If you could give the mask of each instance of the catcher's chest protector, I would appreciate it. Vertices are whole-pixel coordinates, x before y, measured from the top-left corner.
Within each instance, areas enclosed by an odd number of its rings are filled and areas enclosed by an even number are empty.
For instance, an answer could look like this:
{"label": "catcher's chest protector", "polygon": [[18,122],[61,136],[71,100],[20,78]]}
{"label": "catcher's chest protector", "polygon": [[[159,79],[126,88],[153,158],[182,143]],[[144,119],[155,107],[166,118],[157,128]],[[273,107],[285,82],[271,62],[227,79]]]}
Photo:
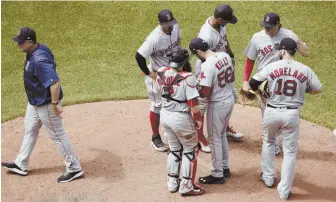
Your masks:
{"label": "catcher's chest protector", "polygon": [[163,90],[161,95],[162,97],[167,99],[168,102],[172,100],[176,102],[181,103],[187,102],[187,100],[183,100],[183,101],[172,98],[172,94],[174,94],[174,87],[172,86],[176,85],[179,86],[179,83],[191,75],[190,73],[180,72],[168,76],[165,74],[168,69],[162,72],[158,72],[159,79],[158,80],[159,85],[161,85],[163,86]]}

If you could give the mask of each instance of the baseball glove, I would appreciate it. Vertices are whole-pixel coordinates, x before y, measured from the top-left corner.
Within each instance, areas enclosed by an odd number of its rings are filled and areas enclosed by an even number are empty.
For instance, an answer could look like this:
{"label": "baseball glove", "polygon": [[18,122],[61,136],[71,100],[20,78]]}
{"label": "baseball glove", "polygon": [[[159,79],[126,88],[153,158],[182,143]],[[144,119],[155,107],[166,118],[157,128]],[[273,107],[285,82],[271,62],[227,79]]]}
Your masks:
{"label": "baseball glove", "polygon": [[259,86],[258,91],[259,95],[265,98],[269,98],[269,92],[268,81],[266,80]]}
{"label": "baseball glove", "polygon": [[250,105],[257,101],[257,95],[253,90],[245,91],[242,89],[240,89],[238,96],[239,103],[245,105]]}
{"label": "baseball glove", "polygon": [[188,61],[186,61],[183,66],[182,71],[188,72],[192,72],[192,68],[190,62]]}

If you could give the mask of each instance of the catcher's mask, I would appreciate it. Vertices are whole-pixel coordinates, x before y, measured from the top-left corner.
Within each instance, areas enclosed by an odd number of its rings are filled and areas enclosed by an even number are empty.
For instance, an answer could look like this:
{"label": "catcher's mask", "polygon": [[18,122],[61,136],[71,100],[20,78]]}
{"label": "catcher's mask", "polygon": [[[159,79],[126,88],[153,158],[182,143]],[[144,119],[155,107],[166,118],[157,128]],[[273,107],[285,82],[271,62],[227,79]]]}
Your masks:
{"label": "catcher's mask", "polygon": [[171,54],[167,55],[167,56],[171,57],[170,67],[177,69],[178,68],[183,66],[185,62],[189,60],[189,54],[187,50],[182,47],[178,46],[177,46],[172,50]]}

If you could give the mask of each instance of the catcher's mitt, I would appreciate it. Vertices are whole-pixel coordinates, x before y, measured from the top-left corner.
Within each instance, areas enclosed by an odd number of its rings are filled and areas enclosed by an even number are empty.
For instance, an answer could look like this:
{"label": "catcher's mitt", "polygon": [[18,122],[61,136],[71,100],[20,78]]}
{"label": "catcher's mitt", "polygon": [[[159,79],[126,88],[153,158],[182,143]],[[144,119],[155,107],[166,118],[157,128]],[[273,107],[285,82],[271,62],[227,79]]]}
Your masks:
{"label": "catcher's mitt", "polygon": [[265,98],[269,98],[270,97],[269,94],[268,80],[266,80],[259,86],[258,91],[258,93]]}
{"label": "catcher's mitt", "polygon": [[257,101],[257,95],[253,90],[245,91],[242,89],[240,89],[238,96],[239,103],[245,105],[250,105]]}
{"label": "catcher's mitt", "polygon": [[186,61],[183,66],[182,71],[188,72],[192,72],[192,68],[190,62],[188,61]]}

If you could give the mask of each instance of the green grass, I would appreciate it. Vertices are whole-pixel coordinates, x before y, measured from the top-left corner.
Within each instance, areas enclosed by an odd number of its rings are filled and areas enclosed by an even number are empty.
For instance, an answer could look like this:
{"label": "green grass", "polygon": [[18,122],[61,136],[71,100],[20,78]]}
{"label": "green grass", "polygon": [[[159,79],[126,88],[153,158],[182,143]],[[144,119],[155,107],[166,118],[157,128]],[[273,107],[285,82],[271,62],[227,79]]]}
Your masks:
{"label": "green grass", "polygon": [[[11,38],[18,33],[18,29],[23,26],[30,26],[36,30],[39,42],[47,44],[51,48],[55,55],[59,73],[65,94],[65,105],[96,101],[146,98],[147,94],[145,89],[144,80],[134,58],[135,53],[145,38],[157,24],[157,12],[164,8],[170,8],[180,23],[183,39],[182,43],[186,47],[190,40],[195,37],[207,17],[212,14],[214,8],[223,2],[55,2],[2,2],[2,36],[1,41],[2,55],[2,98],[2,122],[15,118],[24,114],[26,102],[26,96],[24,92],[22,76],[25,55],[20,52]],[[311,56],[307,58],[298,57],[298,60],[312,67],[324,85],[324,93],[314,97],[308,95],[302,111],[302,117],[306,119],[333,129],[336,127],[335,61],[335,18],[336,2],[230,2],[239,21],[236,25],[228,25],[230,43],[236,57],[236,87],[241,86],[245,58],[242,54],[252,34],[262,29],[259,24],[266,12],[274,11],[280,14],[284,27],[291,29],[304,41],[311,47]]]}

